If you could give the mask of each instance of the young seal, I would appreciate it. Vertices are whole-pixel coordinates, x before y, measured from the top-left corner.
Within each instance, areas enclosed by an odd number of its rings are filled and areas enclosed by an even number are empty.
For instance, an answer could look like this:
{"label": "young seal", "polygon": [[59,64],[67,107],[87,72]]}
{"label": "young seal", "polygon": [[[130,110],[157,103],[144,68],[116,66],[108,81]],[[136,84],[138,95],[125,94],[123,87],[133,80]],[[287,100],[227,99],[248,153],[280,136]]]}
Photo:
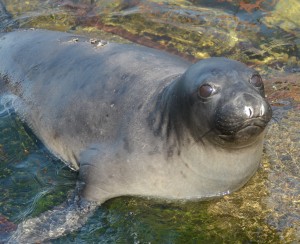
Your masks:
{"label": "young seal", "polygon": [[[14,108],[51,152],[80,172],[78,188],[80,199],[75,197],[72,203],[47,212],[42,216],[20,224],[11,241],[26,242],[41,241],[53,238],[80,227],[96,205],[116,196],[129,195],[147,196],[176,199],[204,199],[229,193],[243,186],[255,172],[261,159],[264,130],[272,115],[271,109],[264,96],[264,86],[259,74],[242,63],[224,58],[211,58],[192,64],[172,55],[141,46],[110,43],[103,45],[98,45],[83,37],[60,32],[41,30],[22,30],[3,34],[0,38],[0,83],[2,95],[13,97]],[[51,219],[61,219],[50,232],[44,231]],[[60,217],[69,215],[77,219],[70,224],[67,219]]]}

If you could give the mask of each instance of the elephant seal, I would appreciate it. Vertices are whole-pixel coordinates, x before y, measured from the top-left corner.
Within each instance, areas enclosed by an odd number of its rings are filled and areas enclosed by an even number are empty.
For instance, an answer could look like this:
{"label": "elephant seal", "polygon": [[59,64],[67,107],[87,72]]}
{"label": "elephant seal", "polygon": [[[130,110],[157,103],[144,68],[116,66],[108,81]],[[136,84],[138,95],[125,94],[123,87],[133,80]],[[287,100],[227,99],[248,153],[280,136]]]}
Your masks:
{"label": "elephant seal", "polygon": [[203,198],[221,195],[239,188],[253,175],[260,161],[264,128],[271,117],[271,109],[264,97],[263,83],[258,73],[239,62],[223,58],[210,58],[192,65],[180,59],[162,52],[139,46],[111,43],[97,48],[85,38],[64,33],[42,30],[20,30],[2,35],[0,42],[0,56],[2,60],[0,70],[3,85],[16,97],[14,102],[16,110],[51,152],[80,172],[80,178],[85,184],[83,196],[101,203],[110,198],[122,195],[146,195],[167,198]]}
{"label": "elephant seal", "polygon": [[[124,195],[148,196],[172,199],[203,199],[225,195],[243,186],[255,172],[260,162],[263,144],[264,130],[272,115],[271,109],[265,98],[262,79],[256,71],[239,62],[223,58],[211,58],[192,64],[170,54],[140,46],[124,44],[92,42],[87,38],[66,33],[42,30],[20,30],[1,34],[0,41],[0,83],[2,96],[10,96],[15,110],[51,152],[79,172],[81,203],[94,202],[98,205],[111,198]],[[28,227],[32,231],[34,224],[37,228],[55,215],[71,212],[75,215],[88,215],[78,204],[73,206],[46,213],[44,219],[37,218],[21,224],[13,240],[37,241],[32,237],[37,235],[39,241],[54,238],[72,229],[68,225],[58,224],[57,230],[63,225],[66,231],[52,231],[52,235],[43,233],[28,235]]]}

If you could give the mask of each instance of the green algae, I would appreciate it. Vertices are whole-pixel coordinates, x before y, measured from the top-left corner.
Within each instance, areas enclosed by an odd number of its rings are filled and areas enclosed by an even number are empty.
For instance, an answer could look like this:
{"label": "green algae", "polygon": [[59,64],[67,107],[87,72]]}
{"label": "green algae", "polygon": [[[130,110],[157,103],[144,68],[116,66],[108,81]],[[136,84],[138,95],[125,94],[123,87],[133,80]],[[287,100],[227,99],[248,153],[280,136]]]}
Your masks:
{"label": "green algae", "polygon": [[1,194],[0,199],[0,212],[5,214],[8,218],[20,221],[27,216],[33,214],[37,214],[65,200],[68,191],[74,188],[76,173],[71,171],[59,161],[51,156],[34,136],[27,129],[19,118],[13,114],[0,118],[0,190]]}

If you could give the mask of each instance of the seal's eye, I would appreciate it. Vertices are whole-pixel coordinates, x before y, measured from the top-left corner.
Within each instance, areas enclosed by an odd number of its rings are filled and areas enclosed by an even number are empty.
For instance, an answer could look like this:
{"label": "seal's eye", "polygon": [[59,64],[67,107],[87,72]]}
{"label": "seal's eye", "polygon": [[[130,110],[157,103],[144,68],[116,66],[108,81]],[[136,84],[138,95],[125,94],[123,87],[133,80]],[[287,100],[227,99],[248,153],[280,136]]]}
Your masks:
{"label": "seal's eye", "polygon": [[255,74],[251,77],[250,82],[251,84],[256,87],[261,88],[263,86],[263,82],[261,76],[259,74]]}
{"label": "seal's eye", "polygon": [[203,98],[207,98],[213,94],[214,90],[214,89],[211,85],[207,84],[203,84],[205,85],[200,86],[198,92],[199,96]]}

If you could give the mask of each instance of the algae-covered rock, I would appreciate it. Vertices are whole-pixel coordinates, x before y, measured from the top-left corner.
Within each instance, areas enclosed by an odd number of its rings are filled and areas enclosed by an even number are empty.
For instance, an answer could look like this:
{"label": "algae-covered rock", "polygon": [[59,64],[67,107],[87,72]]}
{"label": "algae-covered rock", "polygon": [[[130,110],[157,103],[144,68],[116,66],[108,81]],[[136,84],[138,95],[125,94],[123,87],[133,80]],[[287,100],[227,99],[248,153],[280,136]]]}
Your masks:
{"label": "algae-covered rock", "polygon": [[300,1],[298,0],[279,0],[275,6],[274,10],[267,15],[264,19],[265,23],[270,27],[278,26],[284,30],[297,36],[300,37],[300,31],[299,33],[300,23]]}

